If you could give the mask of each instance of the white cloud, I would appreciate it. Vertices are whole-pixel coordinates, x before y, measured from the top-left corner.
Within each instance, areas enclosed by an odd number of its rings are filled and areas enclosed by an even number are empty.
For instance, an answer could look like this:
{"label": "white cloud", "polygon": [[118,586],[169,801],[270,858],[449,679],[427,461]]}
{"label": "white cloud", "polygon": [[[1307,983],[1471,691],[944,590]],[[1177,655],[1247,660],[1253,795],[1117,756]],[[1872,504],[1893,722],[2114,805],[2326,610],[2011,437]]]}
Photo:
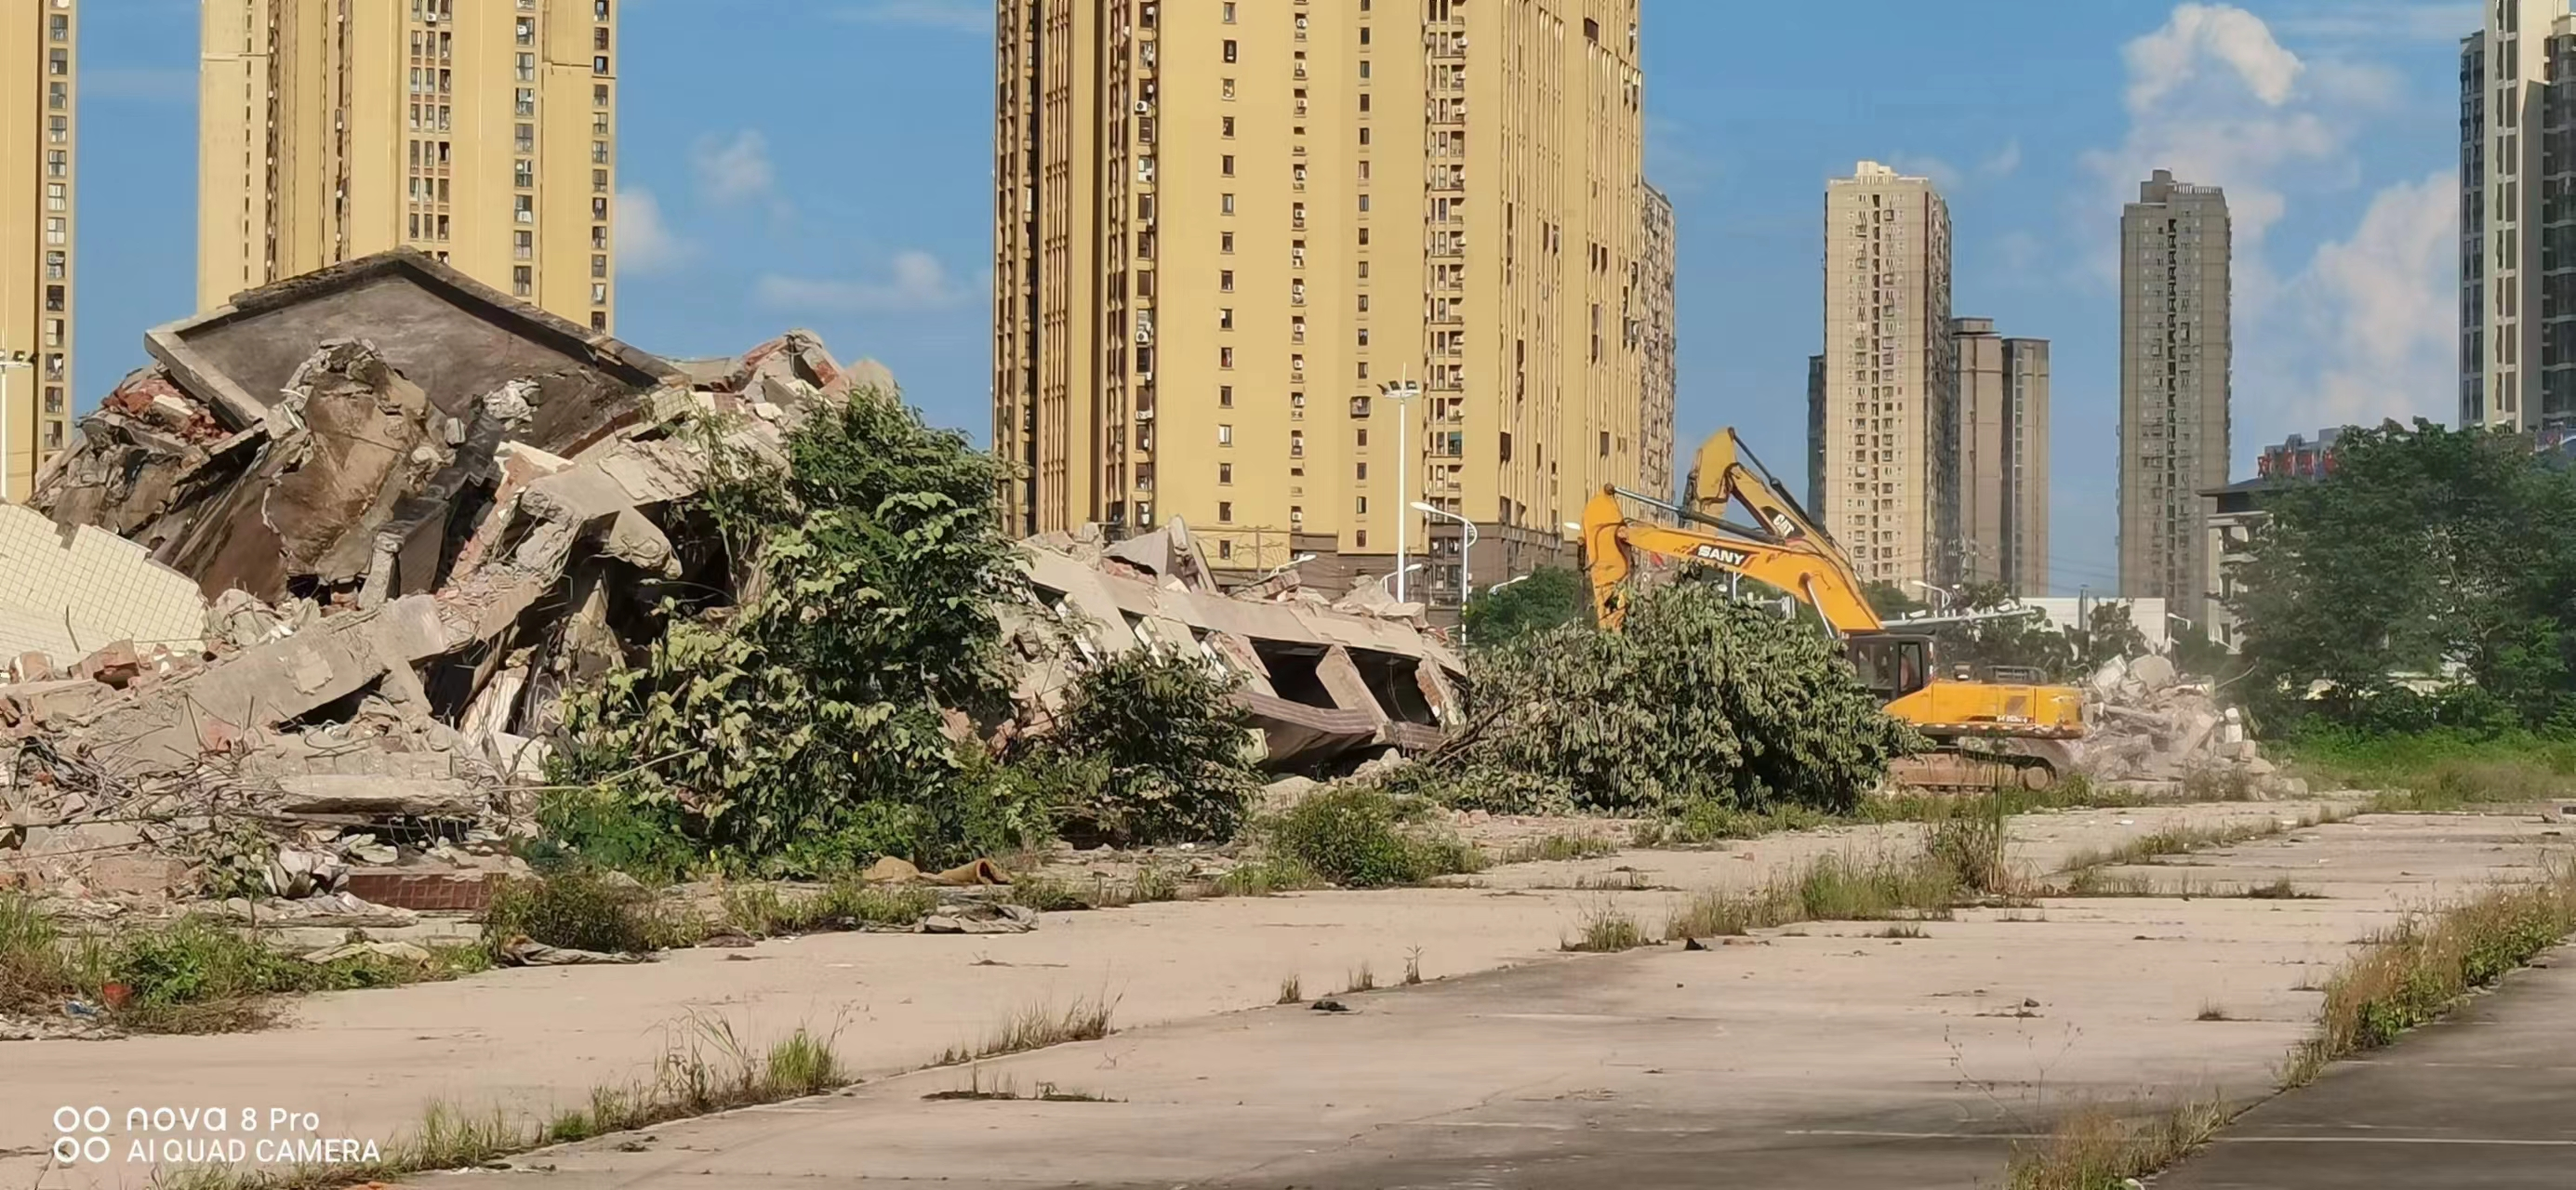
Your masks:
{"label": "white cloud", "polygon": [[885,277],[870,279],[813,279],[769,273],[755,282],[755,299],[763,306],[784,311],[867,314],[907,314],[949,309],[966,303],[970,297],[934,255],[917,249],[895,253]]}
{"label": "white cloud", "polygon": [[2287,286],[2288,307],[2299,312],[2309,359],[2294,361],[2294,371],[2312,373],[2314,381],[2285,389],[2260,420],[2287,423],[2261,439],[2269,442],[2283,433],[2349,423],[2370,424],[2389,417],[2444,416],[2455,384],[2457,185],[2455,173],[2443,169],[2417,181],[2390,186],[2377,193],[2350,238],[2320,246],[2304,271]]}
{"label": "white cloud", "polygon": [[1994,155],[1981,164],[1980,171],[1988,177],[1999,178],[2008,177],[2018,171],[2024,157],[2018,139],[2010,141]]}
{"label": "white cloud", "polygon": [[676,234],[665,221],[656,199],[649,191],[639,187],[620,188],[615,197],[619,268],[633,274],[649,274],[668,271],[684,263],[695,254],[696,246]]}
{"label": "white cloud", "polygon": [[2123,53],[2131,77],[2127,100],[2133,114],[2152,107],[2165,95],[2198,79],[2211,67],[2225,67],[2266,104],[2277,107],[2286,101],[2304,66],[2299,59],[2280,46],[2263,20],[2234,5],[2186,3],[2177,6],[2162,29],[2129,42]]}
{"label": "white cloud", "polygon": [[864,23],[917,26],[966,33],[991,34],[995,27],[994,7],[988,0],[880,0],[876,3],[847,11],[847,18]]}
{"label": "white cloud", "polygon": [[775,170],[771,161],[765,136],[756,129],[743,129],[727,140],[701,139],[693,149],[692,162],[702,190],[711,201],[722,204],[734,204],[758,199],[770,193],[775,183]]}

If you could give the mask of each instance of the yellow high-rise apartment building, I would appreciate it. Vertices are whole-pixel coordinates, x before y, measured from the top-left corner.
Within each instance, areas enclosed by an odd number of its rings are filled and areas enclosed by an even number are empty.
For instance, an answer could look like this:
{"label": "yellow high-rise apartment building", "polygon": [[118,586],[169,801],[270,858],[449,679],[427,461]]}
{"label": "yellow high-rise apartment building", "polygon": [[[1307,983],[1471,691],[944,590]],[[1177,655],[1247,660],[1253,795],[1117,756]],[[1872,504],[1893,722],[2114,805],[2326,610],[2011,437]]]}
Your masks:
{"label": "yellow high-rise apartment building", "polygon": [[[996,145],[995,444],[1024,471],[1002,494],[1009,525],[1031,533],[1096,521],[1131,534],[1183,517],[1223,570],[1262,571],[1316,552],[1308,581],[1389,569],[1400,538],[1427,563],[1411,590],[1444,605],[1456,598],[1458,524],[1408,508],[1420,501],[1477,523],[1472,580],[1479,588],[1567,553],[1582,503],[1604,483],[1641,488],[1669,473],[1670,397],[1647,386],[1668,369],[1670,335],[1650,335],[1652,288],[1671,273],[1669,233],[1652,239],[1664,259],[1649,263],[1637,0],[999,0]],[[1399,403],[1384,387],[1418,384],[1419,397]]]}
{"label": "yellow high-rise apartment building", "polygon": [[0,393],[0,499],[23,501],[41,464],[66,444],[70,430],[73,293],[72,273],[78,12],[73,0],[0,0]]}
{"label": "yellow high-rise apartment building", "polygon": [[582,325],[605,331],[613,322],[616,70],[615,0],[204,0],[201,87],[199,305],[211,309],[240,291],[397,246],[416,247],[493,286]]}
{"label": "yellow high-rise apartment building", "polygon": [[1823,353],[1811,362],[1810,497],[1826,528],[1847,551],[1861,577],[1919,592],[1912,584],[1952,585],[1961,569],[1957,346],[1951,308],[1951,225],[1946,204],[1931,181],[1864,160],[1851,177],[1828,180],[1825,209]]}

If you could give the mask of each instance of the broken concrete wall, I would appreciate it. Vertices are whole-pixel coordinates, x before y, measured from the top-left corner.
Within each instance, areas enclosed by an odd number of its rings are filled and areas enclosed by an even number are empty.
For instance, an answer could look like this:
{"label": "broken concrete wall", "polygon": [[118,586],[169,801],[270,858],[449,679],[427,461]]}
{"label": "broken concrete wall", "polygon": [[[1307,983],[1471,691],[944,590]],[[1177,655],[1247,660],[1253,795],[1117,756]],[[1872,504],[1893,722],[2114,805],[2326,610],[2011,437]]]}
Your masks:
{"label": "broken concrete wall", "polygon": [[193,654],[199,651],[205,608],[194,581],[152,561],[141,547],[98,528],[60,526],[22,505],[0,505],[0,656],[16,658],[29,653],[44,654],[54,666],[70,666],[104,645],[122,640],[144,649]]}

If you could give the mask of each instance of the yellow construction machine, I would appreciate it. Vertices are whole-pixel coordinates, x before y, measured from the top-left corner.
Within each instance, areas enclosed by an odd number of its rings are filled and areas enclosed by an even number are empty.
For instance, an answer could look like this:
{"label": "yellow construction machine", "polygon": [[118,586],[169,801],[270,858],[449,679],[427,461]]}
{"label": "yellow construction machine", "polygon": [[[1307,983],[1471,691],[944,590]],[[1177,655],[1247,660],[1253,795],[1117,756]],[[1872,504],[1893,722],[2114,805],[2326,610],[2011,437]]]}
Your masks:
{"label": "yellow construction machine", "polygon": [[[1936,752],[1904,761],[1894,775],[1902,783],[1928,788],[1987,789],[2007,784],[2046,789],[2071,765],[2064,742],[2084,736],[2080,692],[2070,687],[2043,684],[2032,674],[1998,670],[1983,681],[1943,674],[1933,638],[1916,632],[1890,630],[1866,600],[1861,580],[1840,547],[1780,486],[1728,428],[1702,445],[1682,504],[1606,487],[1586,504],[1583,539],[1598,622],[1607,630],[1619,627],[1637,552],[1709,566],[1768,585],[1812,608],[1845,644],[1846,656],[1893,716],[1910,723],[1936,743]],[[1677,527],[1630,518],[1622,498],[1665,508],[1689,524]],[[1724,519],[1730,504],[1740,505],[1761,523],[1757,528]],[[1990,616],[1901,621],[1909,629]]]}

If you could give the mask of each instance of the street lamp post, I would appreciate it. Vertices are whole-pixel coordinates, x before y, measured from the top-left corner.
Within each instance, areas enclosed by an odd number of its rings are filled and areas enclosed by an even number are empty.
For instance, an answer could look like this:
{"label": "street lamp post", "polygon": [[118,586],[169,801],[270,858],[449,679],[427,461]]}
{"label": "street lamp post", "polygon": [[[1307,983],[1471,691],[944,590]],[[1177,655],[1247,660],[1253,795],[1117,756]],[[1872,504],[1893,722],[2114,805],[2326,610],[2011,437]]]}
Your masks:
{"label": "street lamp post", "polygon": [[1913,585],[1937,594],[1942,598],[1941,609],[1945,615],[1951,611],[1955,602],[1955,593],[1950,589],[1917,579],[1908,581]]}
{"label": "street lamp post", "polygon": [[1462,540],[1459,565],[1460,593],[1460,605],[1463,610],[1465,601],[1471,592],[1469,554],[1478,539],[1478,531],[1474,522],[1470,519],[1426,502],[1414,502],[1410,507],[1416,511],[1454,521],[1462,526]]}
{"label": "street lamp post", "polygon": [[[1409,571],[1421,568],[1425,563],[1416,562],[1407,564],[1399,569],[1379,579],[1381,590],[1388,593],[1396,602],[1404,602],[1401,592],[1403,576]],[[1392,591],[1387,590],[1390,580],[1396,584],[1396,589]]]}
{"label": "street lamp post", "polygon": [[1257,585],[1290,570],[1316,559],[1318,555],[1310,552],[1295,556],[1282,565],[1268,570],[1247,585]]}
{"label": "street lamp post", "polygon": [[1409,514],[1404,511],[1410,500],[1407,477],[1413,466],[1408,453],[1409,404],[1421,391],[1420,384],[1409,380],[1409,371],[1405,377],[1381,386],[1381,393],[1396,405],[1398,438],[1396,450],[1398,514],[1393,596],[1397,602],[1405,602],[1404,575],[1409,568],[1406,562]]}

